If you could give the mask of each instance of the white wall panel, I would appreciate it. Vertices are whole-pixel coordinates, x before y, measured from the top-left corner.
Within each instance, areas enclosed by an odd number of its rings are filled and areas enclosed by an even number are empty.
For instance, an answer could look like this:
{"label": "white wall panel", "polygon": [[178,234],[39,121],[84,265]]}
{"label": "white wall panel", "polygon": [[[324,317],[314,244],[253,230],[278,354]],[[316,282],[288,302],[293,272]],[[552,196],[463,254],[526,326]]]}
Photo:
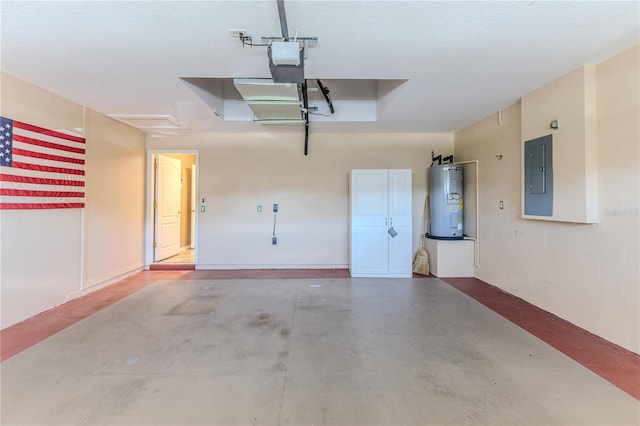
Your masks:
{"label": "white wall panel", "polygon": [[81,237],[82,209],[56,209],[28,211],[6,210],[0,211],[1,219],[1,234],[2,254],[0,264],[1,271],[2,323],[3,328],[65,302],[70,294],[80,289],[81,260]]}

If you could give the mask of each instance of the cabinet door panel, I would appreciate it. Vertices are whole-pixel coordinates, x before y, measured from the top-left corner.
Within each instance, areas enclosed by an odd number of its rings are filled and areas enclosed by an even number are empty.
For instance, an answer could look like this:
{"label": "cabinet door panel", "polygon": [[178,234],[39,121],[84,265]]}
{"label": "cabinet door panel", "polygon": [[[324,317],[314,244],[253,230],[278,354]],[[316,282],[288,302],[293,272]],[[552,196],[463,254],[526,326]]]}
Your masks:
{"label": "cabinet door panel", "polygon": [[389,274],[409,274],[411,277],[412,269],[412,176],[411,170],[392,170],[389,170],[389,223],[398,234],[394,237],[389,236]]}
{"label": "cabinet door panel", "polygon": [[388,270],[387,218],[388,206],[388,170],[353,170],[351,178],[351,257],[350,261],[352,274],[385,274]]}
{"label": "cabinet door panel", "polygon": [[388,236],[385,228],[378,227],[358,226],[354,231],[352,254],[352,274],[386,274],[388,271],[388,257],[387,242]]}

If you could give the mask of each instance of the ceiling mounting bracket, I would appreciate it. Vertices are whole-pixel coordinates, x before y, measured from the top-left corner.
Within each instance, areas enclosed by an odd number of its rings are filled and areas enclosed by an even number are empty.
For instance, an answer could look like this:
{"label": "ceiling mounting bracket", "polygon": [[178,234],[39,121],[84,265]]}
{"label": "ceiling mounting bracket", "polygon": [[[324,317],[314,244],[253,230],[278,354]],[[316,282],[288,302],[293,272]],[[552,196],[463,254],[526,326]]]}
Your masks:
{"label": "ceiling mounting bracket", "polygon": [[288,25],[287,24],[286,13],[284,4],[284,0],[277,0],[277,4],[278,10],[281,29],[282,35],[284,41],[289,41]]}

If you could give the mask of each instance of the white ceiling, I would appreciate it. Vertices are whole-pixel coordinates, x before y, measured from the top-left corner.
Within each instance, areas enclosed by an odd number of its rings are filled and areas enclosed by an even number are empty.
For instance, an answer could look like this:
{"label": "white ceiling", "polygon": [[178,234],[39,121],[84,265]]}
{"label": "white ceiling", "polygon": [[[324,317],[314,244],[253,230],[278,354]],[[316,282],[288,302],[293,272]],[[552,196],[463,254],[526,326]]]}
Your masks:
{"label": "white ceiling", "polygon": [[[377,105],[373,106],[375,121],[312,120],[312,131],[362,131],[453,132],[515,102],[519,97],[581,65],[597,62],[640,42],[640,3],[633,1],[618,2],[550,1],[320,1],[284,0],[290,35],[319,37],[316,46],[309,47],[304,76],[326,80],[394,80],[386,91],[383,83],[377,87]],[[1,70],[109,115],[172,117],[188,131],[233,132],[259,130],[261,125],[251,122],[223,121],[179,78],[251,78],[270,77],[265,47],[243,47],[238,39],[230,36],[229,29],[246,29],[256,43],[264,36],[281,36],[276,0],[256,1],[147,1],[1,2]],[[355,98],[339,94],[328,84],[337,112]],[[317,101],[320,113],[326,106],[321,96]],[[170,129],[156,132],[177,132]]]}

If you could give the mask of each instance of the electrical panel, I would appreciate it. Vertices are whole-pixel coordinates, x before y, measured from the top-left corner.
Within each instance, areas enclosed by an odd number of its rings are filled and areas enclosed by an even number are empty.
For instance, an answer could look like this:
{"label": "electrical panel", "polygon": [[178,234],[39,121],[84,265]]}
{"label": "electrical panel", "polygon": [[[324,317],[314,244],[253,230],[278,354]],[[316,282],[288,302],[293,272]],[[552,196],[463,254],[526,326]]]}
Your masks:
{"label": "electrical panel", "polygon": [[552,135],[547,135],[542,137],[530,140],[525,142],[525,172],[524,187],[525,201],[524,211],[525,215],[540,216],[553,216],[553,174]]}

